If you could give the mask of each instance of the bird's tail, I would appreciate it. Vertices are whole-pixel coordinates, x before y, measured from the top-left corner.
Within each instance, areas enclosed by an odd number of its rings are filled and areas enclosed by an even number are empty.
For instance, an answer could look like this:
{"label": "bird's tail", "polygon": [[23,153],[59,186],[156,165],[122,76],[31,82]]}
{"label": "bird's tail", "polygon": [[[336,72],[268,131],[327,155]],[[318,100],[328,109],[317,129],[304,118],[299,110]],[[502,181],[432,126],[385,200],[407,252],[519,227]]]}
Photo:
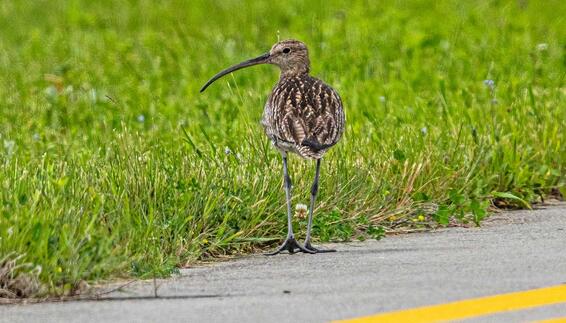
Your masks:
{"label": "bird's tail", "polygon": [[334,145],[330,144],[321,144],[316,137],[312,136],[310,136],[302,141],[301,145],[310,147],[314,152],[318,152],[322,150],[327,149]]}

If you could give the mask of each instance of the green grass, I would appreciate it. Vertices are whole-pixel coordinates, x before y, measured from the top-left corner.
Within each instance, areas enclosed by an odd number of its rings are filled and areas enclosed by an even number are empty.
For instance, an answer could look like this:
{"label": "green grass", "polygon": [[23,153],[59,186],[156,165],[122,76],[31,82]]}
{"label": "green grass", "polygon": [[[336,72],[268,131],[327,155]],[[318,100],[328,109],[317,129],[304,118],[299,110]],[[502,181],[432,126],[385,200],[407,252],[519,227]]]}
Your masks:
{"label": "green grass", "polygon": [[[43,287],[21,295],[74,293],[86,281],[129,276],[165,276],[202,258],[275,246],[286,231],[280,155],[271,147],[259,123],[265,98],[279,76],[275,66],[258,66],[222,79],[201,95],[198,88],[218,70],[266,51],[279,38],[297,38],[309,44],[313,73],[340,91],[346,109],[347,127],[343,140],[324,158],[314,234],[322,242],[382,237],[384,231],[463,222],[480,223],[493,199],[524,208],[557,187],[564,191],[566,167],[566,36],[565,1],[351,1],[347,6],[338,1],[104,1],[1,1],[0,5],[0,260],[11,272],[11,278],[36,276]],[[289,162],[294,183],[294,203],[307,203],[309,189],[315,165],[292,156]],[[306,220],[296,220],[298,231],[303,235]],[[483,82],[493,80],[493,88]]]}

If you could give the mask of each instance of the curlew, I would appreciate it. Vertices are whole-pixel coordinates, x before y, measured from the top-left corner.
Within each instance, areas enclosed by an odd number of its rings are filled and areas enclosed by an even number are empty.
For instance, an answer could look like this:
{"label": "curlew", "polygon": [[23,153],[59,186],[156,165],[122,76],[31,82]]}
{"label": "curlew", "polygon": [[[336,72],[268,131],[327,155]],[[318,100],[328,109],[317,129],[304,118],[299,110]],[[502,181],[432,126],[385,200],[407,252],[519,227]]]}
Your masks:
{"label": "curlew", "polygon": [[[307,253],[328,252],[336,250],[317,249],[311,245],[311,236],[313,212],[318,191],[321,159],[326,152],[339,141],[343,133],[345,124],[345,117],[340,97],[334,89],[320,80],[309,75],[310,65],[307,47],[304,43],[296,40],[285,40],[274,44],[270,51],[260,56],[240,63],[223,70],[212,77],[199,91],[202,92],[215,81],[225,75],[243,68],[260,64],[270,64],[277,65],[281,71],[280,78],[270,94],[265,106],[262,121],[265,132],[272,142],[274,147],[281,153],[283,164],[283,173],[287,207],[288,232],[284,243],[275,251],[268,255],[274,255],[286,250],[293,254],[296,250]],[[288,153],[294,153],[305,159],[314,159],[316,164],[315,175],[311,190],[306,238],[303,246],[295,238],[292,225],[291,198],[291,179],[288,172]]]}

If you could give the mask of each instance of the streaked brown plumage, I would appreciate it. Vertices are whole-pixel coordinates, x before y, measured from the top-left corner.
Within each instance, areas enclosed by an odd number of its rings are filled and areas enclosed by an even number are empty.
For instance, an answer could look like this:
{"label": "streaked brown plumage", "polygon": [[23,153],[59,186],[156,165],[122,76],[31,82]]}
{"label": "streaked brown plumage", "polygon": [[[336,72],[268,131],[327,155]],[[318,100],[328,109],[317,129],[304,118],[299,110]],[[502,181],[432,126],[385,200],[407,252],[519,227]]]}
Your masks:
{"label": "streaked brown plumage", "polygon": [[[343,133],[345,125],[345,118],[341,98],[335,90],[320,80],[309,75],[310,65],[308,50],[305,44],[296,40],[285,40],[275,44],[268,53],[233,66],[222,71],[211,78],[202,88],[201,93],[213,82],[224,75],[245,67],[260,64],[270,64],[277,65],[281,70],[280,79],[270,94],[265,106],[262,121],[266,134],[281,153],[283,158],[285,183],[287,201],[288,233],[286,241],[274,254],[286,249],[292,254],[297,248],[301,251],[310,253],[323,252],[310,245],[310,233],[312,225],[312,214],[318,189],[318,182],[321,158],[329,149],[339,141]],[[316,160],[316,169],[315,178],[311,191],[311,202],[309,212],[309,222],[307,228],[307,235],[304,247],[297,243],[293,234],[291,219],[291,206],[290,195],[291,183],[287,167],[287,152],[293,152],[304,158]]]}

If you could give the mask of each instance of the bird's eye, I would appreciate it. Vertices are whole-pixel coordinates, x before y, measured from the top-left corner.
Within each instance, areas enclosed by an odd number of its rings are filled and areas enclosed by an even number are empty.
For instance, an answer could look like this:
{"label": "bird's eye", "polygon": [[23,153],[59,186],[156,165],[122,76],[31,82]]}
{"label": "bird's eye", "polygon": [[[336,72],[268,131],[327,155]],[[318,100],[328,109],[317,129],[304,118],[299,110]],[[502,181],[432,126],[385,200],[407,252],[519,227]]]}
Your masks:
{"label": "bird's eye", "polygon": [[287,54],[288,53],[291,51],[290,48],[284,48],[283,51],[283,53]]}

